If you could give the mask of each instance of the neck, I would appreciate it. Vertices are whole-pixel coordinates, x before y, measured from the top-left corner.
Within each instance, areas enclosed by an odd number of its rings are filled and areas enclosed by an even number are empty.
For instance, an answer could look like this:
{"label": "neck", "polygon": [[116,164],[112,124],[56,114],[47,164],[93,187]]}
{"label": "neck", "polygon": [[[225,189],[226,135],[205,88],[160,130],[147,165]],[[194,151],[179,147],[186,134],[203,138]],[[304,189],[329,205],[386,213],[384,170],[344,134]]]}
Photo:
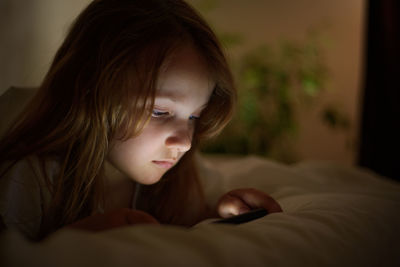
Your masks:
{"label": "neck", "polygon": [[104,210],[108,211],[120,208],[132,208],[132,203],[134,196],[135,189],[136,183],[131,179],[117,169],[108,162],[105,162],[105,203]]}

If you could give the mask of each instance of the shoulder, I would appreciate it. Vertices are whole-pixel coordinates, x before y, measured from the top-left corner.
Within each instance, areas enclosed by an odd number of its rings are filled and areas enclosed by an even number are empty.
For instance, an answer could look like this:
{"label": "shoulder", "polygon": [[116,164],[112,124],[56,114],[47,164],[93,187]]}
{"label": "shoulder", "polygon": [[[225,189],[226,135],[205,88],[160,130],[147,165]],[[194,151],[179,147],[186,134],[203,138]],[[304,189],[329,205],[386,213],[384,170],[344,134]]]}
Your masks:
{"label": "shoulder", "polygon": [[59,169],[59,164],[54,160],[48,160],[44,162],[43,166],[41,162],[36,156],[30,156],[14,163],[10,162],[6,162],[0,165],[0,190],[7,188],[34,189],[39,189],[46,186],[45,179],[46,175],[51,181]]}
{"label": "shoulder", "polygon": [[16,228],[27,236],[33,238],[38,233],[40,226],[43,209],[50,200],[50,192],[45,181],[45,173],[51,179],[58,169],[58,165],[53,161],[46,163],[46,170],[43,169],[38,158],[32,156],[21,160],[10,166],[11,162],[6,162],[0,166],[0,174],[3,174],[0,178],[0,212],[5,225],[9,228]]}

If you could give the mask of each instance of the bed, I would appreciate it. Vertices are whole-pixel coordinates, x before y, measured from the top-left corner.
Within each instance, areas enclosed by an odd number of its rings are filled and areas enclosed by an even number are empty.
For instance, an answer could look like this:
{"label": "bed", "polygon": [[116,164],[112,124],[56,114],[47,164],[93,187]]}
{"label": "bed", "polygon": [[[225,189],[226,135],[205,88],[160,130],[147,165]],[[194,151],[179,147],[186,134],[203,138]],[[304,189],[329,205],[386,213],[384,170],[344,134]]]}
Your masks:
{"label": "bed", "polygon": [[33,243],[23,238],[19,233],[9,230],[0,233],[0,258],[3,266],[202,266],[390,266],[400,266],[400,184],[367,170],[352,166],[346,166],[324,161],[306,161],[291,165],[286,165],[255,156],[237,156],[197,155],[207,201],[212,205],[222,193],[238,187],[252,187],[267,192],[280,203],[285,212],[271,214],[259,219],[239,225],[211,224],[209,220],[204,221],[191,228],[168,226],[147,225],[127,227],[96,233],[91,233],[68,229],[61,230],[42,242]]}

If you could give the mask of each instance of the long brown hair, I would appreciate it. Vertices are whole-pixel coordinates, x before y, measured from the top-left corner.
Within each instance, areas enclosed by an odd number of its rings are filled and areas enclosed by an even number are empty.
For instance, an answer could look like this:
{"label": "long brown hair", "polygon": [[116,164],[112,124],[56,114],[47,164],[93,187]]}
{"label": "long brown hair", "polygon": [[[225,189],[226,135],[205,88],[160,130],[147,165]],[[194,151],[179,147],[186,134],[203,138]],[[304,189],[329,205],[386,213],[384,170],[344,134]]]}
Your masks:
{"label": "long brown hair", "polygon": [[44,174],[47,159],[57,159],[60,164],[60,171],[57,177],[46,180],[54,199],[45,213],[42,225],[43,235],[91,214],[98,206],[102,198],[102,179],[104,165],[111,140],[122,131],[124,140],[138,135],[148,120],[154,102],[156,80],[163,62],[183,43],[191,42],[206,62],[216,84],[208,104],[196,126],[192,150],[186,153],[179,163],[167,173],[159,183],[145,188],[139,205],[163,223],[186,224],[195,223],[182,216],[194,208],[181,204],[196,201],[199,211],[203,208],[201,188],[195,171],[194,156],[195,147],[203,139],[220,131],[230,119],[236,98],[232,77],[220,45],[212,30],[196,11],[182,0],[94,0],[77,18],[54,58],[49,70],[35,96],[0,142],[0,163],[15,162],[33,154],[41,160]]}

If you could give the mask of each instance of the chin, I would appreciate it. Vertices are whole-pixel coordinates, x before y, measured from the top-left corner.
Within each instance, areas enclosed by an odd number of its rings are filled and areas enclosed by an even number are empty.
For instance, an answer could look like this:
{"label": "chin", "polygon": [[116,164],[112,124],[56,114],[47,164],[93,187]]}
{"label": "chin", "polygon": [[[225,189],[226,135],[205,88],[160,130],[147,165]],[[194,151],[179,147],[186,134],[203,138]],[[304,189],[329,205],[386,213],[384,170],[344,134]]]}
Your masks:
{"label": "chin", "polygon": [[155,175],[153,176],[149,176],[144,178],[139,181],[141,184],[147,185],[151,185],[156,183],[160,181],[162,177],[162,175]]}

